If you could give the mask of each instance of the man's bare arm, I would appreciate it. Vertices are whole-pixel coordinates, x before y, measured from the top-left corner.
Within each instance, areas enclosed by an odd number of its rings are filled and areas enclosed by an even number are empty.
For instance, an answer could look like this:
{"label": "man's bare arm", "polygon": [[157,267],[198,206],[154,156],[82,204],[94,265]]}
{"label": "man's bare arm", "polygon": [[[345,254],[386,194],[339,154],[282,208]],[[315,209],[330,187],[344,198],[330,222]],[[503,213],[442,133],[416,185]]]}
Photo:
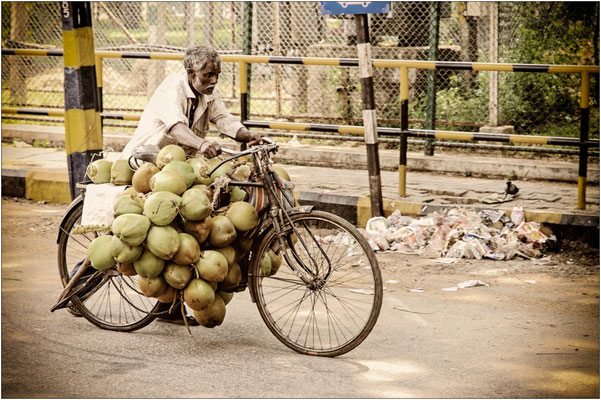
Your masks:
{"label": "man's bare arm", "polygon": [[191,129],[183,123],[181,122],[174,125],[169,132],[172,137],[179,143],[199,150],[205,157],[210,158],[216,157],[217,155],[221,154],[221,148],[218,143],[201,138],[195,135]]}

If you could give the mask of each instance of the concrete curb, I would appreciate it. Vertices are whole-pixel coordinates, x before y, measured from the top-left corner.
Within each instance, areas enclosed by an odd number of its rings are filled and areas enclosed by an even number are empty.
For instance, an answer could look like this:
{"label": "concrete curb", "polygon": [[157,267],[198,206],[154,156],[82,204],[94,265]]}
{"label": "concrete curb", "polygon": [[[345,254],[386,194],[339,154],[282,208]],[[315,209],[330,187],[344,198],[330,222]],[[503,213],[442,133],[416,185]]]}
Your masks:
{"label": "concrete curb", "polygon": [[[516,159],[504,163],[502,158],[488,157],[468,157],[439,154],[430,157],[414,152],[407,155],[407,164],[408,172],[431,172],[440,174],[451,173],[478,177],[503,178],[514,173],[518,179],[544,180],[568,182],[578,182],[578,162],[543,162],[536,160]],[[364,148],[335,148],[324,146],[282,144],[274,158],[275,162],[312,166],[348,169],[367,169],[367,158]],[[55,127],[4,124],[2,128],[2,139],[20,139],[28,143],[41,139],[46,140],[53,146],[64,147],[64,127]],[[399,155],[398,151],[381,149],[379,153],[380,157],[381,170],[398,171]],[[130,136],[106,132],[103,137],[105,147],[117,152],[122,150],[129,140]],[[599,164],[588,163],[587,183],[599,184]],[[228,140],[217,140],[223,144],[230,147],[232,142]]]}

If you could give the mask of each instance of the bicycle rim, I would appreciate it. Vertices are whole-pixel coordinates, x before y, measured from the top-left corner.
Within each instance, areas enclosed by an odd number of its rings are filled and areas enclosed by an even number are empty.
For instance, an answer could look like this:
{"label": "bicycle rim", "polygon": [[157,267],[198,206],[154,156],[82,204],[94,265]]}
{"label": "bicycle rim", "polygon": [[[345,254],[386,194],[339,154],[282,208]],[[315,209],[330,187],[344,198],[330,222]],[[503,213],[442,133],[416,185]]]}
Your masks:
{"label": "bicycle rim", "polygon": [[[102,278],[94,285],[92,289],[81,295],[72,298],[71,305],[89,321],[100,328],[117,331],[131,331],[139,329],[147,325],[157,317],[152,313],[157,311],[160,304],[156,299],[147,298],[138,290],[137,276],[127,276],[120,274],[114,267],[103,272]],[[58,249],[58,262],[59,272],[63,286],[67,286],[75,266],[87,257],[87,249],[92,240],[96,237],[95,233],[74,234],[72,230],[80,224],[83,207],[82,201],[68,216],[59,234]],[[94,271],[93,267],[89,267],[90,272]]]}
{"label": "bicycle rim", "polygon": [[[289,257],[289,261],[284,259],[281,266],[274,276],[266,276],[259,263],[270,249],[283,255],[274,230],[266,235],[253,259],[251,277],[254,297],[261,316],[272,333],[284,344],[299,353],[323,356],[337,356],[348,352],[363,342],[375,325],[382,303],[382,280],[376,257],[367,242],[356,228],[342,218],[326,212],[315,211],[291,216],[298,234],[287,233],[288,248],[296,250],[296,257]],[[303,263],[315,280],[310,284],[305,284],[292,269],[301,268]]]}

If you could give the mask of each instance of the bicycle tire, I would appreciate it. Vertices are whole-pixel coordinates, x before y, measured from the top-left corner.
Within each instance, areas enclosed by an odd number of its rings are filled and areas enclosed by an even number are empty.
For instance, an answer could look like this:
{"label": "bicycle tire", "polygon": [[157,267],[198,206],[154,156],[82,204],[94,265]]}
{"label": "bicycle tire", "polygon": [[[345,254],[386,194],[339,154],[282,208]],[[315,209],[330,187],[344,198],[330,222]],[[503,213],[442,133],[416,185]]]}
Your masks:
{"label": "bicycle tire", "polygon": [[[300,247],[313,270],[320,283],[309,285],[304,282],[294,273],[285,259],[277,272],[271,276],[262,270],[261,261],[269,250],[280,251],[277,232],[273,228],[263,236],[252,259],[249,276],[253,296],[261,316],[269,329],[283,344],[302,354],[332,357],[347,353],[363,342],[372,330],[380,313],[383,294],[382,279],[376,256],[367,241],[353,225],[339,216],[324,211],[311,211],[291,215],[291,220],[301,237],[286,231],[287,249]],[[326,273],[327,257],[334,264],[331,273],[325,281]],[[312,243],[305,252],[300,239],[306,243]],[[319,261],[313,265],[308,257]],[[323,242],[322,251],[316,243]],[[314,242],[312,236],[319,241]]]}
{"label": "bicycle tire", "polygon": [[[86,320],[103,329],[125,332],[138,330],[150,324],[156,317],[155,313],[161,304],[158,300],[148,298],[138,291],[137,276],[127,276],[120,274],[114,267],[103,272],[106,281],[81,297],[75,295],[72,299],[69,306],[81,314]],[[73,229],[80,223],[83,209],[83,201],[81,201],[70,210],[61,224],[58,240],[58,265],[59,273],[63,287],[67,286],[74,267],[87,256],[87,247],[96,235],[92,233],[82,234],[74,234]],[[94,269],[90,266],[90,270]]]}

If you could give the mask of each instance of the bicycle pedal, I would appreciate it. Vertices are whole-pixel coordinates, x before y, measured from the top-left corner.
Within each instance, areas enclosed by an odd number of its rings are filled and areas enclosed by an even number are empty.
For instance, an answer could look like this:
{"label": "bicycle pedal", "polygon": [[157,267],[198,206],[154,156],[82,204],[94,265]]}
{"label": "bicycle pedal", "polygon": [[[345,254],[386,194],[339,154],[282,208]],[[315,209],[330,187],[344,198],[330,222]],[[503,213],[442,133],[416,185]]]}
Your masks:
{"label": "bicycle pedal", "polygon": [[235,293],[244,291],[247,287],[247,283],[245,282],[243,283],[242,283],[237,286],[223,290],[224,292],[231,293]]}

